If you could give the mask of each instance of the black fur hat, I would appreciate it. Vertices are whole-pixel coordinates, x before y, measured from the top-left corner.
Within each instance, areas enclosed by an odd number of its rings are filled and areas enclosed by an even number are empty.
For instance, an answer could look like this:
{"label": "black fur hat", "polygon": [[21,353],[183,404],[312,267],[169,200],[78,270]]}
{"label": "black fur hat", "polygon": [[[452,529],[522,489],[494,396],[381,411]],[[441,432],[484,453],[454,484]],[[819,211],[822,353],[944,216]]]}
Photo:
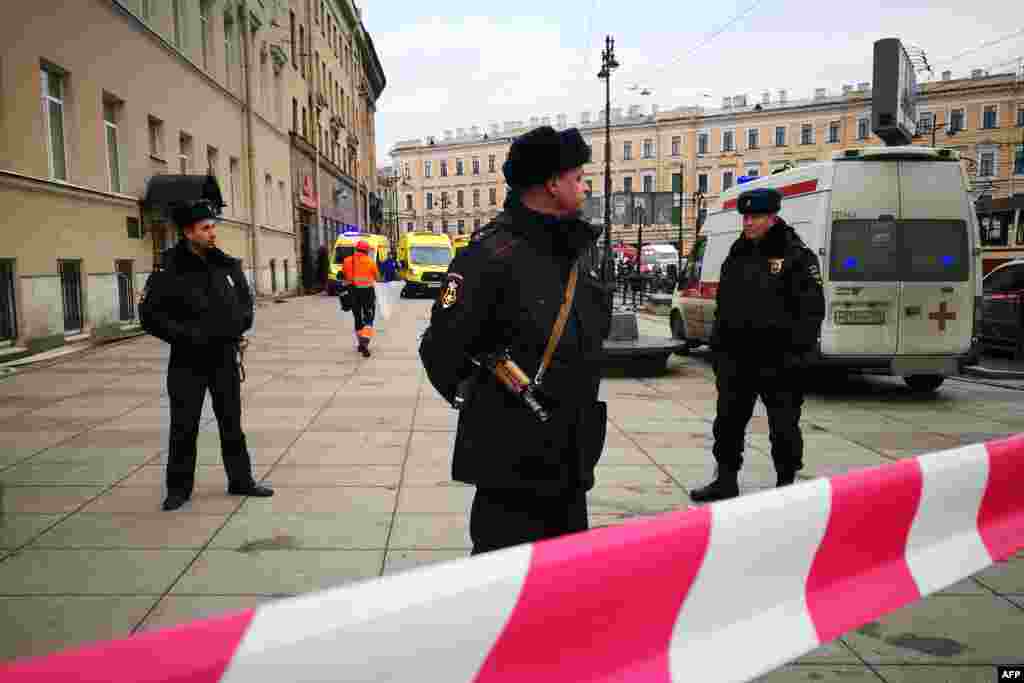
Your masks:
{"label": "black fur hat", "polygon": [[575,127],[559,132],[548,126],[541,126],[517,138],[512,144],[502,169],[507,183],[514,188],[520,189],[542,184],[554,176],[564,171],[581,166],[591,160],[591,150]]}
{"label": "black fur hat", "polygon": [[214,207],[212,203],[206,200],[201,200],[175,206],[171,212],[172,219],[181,231],[186,227],[201,220],[212,219],[219,220],[219,213]]}
{"label": "black fur hat", "polygon": [[771,188],[758,188],[743,192],[739,196],[737,202],[737,211],[741,214],[765,214],[778,213],[781,208],[782,195],[778,190]]}

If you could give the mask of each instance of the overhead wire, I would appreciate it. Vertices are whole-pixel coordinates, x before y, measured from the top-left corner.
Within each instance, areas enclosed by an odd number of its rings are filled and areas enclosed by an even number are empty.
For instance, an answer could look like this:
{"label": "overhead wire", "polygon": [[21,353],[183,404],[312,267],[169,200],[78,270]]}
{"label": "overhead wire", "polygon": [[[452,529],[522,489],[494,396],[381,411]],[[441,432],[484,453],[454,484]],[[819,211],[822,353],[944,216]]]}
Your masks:
{"label": "overhead wire", "polygon": [[1024,34],[1024,27],[1013,32],[992,40],[986,41],[977,46],[964,50],[957,54],[947,58],[942,58],[933,62],[932,67],[948,64],[986,48],[994,46],[1002,43]]}

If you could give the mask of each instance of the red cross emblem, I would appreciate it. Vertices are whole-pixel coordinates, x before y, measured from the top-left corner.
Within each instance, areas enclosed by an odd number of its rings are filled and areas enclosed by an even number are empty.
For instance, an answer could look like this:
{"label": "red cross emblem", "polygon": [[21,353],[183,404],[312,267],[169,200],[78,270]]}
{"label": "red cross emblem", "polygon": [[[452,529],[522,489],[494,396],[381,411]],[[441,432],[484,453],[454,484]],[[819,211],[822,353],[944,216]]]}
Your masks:
{"label": "red cross emblem", "polygon": [[936,320],[938,322],[939,330],[944,332],[946,329],[946,320],[956,320],[957,317],[955,311],[947,311],[947,302],[941,302],[937,312],[929,313],[928,317],[932,320]]}

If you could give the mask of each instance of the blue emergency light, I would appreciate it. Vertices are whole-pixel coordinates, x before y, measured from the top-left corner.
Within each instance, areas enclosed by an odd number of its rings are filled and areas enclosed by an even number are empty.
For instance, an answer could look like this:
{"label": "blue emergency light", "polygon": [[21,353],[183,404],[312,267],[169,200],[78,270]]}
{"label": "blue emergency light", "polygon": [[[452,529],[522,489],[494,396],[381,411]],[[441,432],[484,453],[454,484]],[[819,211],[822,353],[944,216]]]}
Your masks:
{"label": "blue emergency light", "polygon": [[755,180],[759,178],[759,176],[753,175],[746,175],[740,176],[737,180],[737,184],[743,184]]}
{"label": "blue emergency light", "polygon": [[943,265],[949,267],[954,265],[956,260],[954,256],[948,255],[942,256]]}
{"label": "blue emergency light", "polygon": [[858,264],[858,259],[855,257],[848,257],[844,262],[844,268],[849,269],[853,269],[857,268]]}

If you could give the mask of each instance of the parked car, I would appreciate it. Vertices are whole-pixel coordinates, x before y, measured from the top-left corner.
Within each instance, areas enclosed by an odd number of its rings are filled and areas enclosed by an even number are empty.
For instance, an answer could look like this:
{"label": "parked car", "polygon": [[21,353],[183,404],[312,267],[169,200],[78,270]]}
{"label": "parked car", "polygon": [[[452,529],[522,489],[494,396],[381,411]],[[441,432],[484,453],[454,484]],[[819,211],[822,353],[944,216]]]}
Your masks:
{"label": "parked car", "polygon": [[1000,265],[988,273],[983,279],[983,296],[980,335],[981,343],[987,347],[1008,350],[1017,356],[1024,355],[1024,284],[1024,259],[1016,259]]}

